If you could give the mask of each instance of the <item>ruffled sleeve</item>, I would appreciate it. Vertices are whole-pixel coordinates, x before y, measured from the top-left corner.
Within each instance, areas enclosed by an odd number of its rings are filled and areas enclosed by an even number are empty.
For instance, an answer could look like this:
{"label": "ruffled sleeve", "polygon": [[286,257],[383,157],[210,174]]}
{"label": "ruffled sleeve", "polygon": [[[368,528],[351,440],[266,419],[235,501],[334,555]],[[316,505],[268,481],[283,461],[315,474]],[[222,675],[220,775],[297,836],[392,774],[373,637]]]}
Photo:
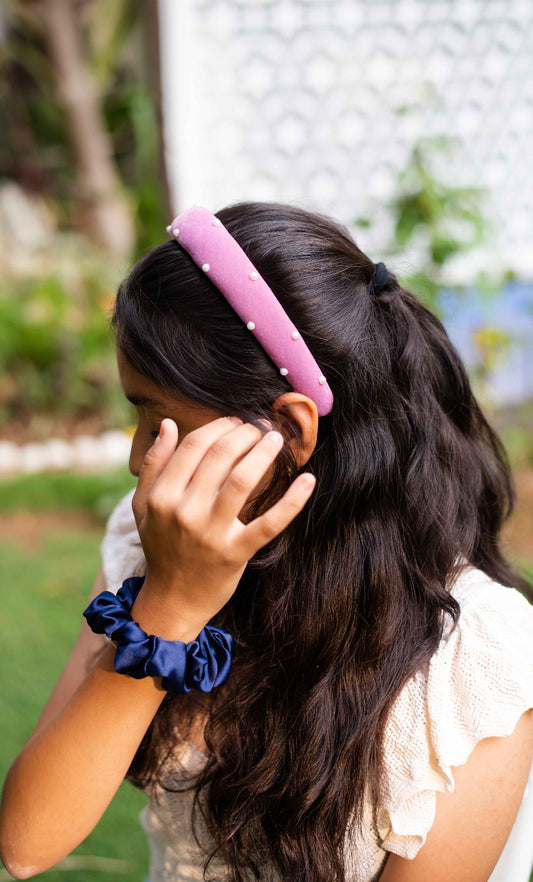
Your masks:
{"label": "ruffled sleeve", "polygon": [[467,568],[451,591],[462,607],[458,626],[445,636],[426,669],[417,673],[403,688],[391,710],[384,737],[384,788],[376,819],[381,848],[412,860],[424,843],[435,816],[436,792],[451,792],[454,787],[452,767],[464,764],[477,743],[486,737],[511,735],[522,713],[533,706],[533,608],[518,591],[497,584],[478,570]]}
{"label": "ruffled sleeve", "polygon": [[139,575],[144,572],[145,560],[131,505],[134,491],[132,489],[118,504],[109,518],[101,547],[102,564],[107,590],[116,593],[124,580],[130,576]]}

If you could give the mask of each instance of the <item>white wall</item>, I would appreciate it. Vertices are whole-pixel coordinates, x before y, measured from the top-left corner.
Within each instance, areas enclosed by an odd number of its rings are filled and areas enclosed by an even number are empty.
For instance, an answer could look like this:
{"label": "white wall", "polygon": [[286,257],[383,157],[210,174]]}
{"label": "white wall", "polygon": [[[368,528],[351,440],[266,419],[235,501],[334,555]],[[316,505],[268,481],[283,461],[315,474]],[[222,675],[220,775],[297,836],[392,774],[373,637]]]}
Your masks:
{"label": "white wall", "polygon": [[[443,157],[440,172],[450,180],[488,188],[486,211],[496,227],[490,251],[479,256],[479,262],[508,263],[523,277],[533,277],[531,226],[533,214],[533,2],[529,0],[246,0],[160,0],[166,154],[175,212],[195,202],[215,209],[246,198],[293,202],[334,214],[350,226],[355,218],[370,213],[376,222],[374,234],[364,234],[366,251],[383,247],[391,226],[385,204],[396,189],[398,171],[404,166],[415,141],[423,135],[445,134],[459,141],[455,157]],[[475,263],[472,256],[461,270],[466,280]]]}

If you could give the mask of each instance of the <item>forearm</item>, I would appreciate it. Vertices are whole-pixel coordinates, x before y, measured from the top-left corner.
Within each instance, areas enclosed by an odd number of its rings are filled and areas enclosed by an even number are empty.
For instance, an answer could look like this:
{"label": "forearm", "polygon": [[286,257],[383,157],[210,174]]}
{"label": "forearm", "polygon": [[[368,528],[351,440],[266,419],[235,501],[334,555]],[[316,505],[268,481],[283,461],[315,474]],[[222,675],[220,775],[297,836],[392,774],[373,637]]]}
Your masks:
{"label": "forearm", "polygon": [[34,730],[33,736],[42,728],[63,708],[79,687],[108,645],[106,638],[91,632],[90,637],[94,638],[89,642],[84,640],[85,645],[78,643],[74,648],[39,718]]}
{"label": "forearm", "polygon": [[[141,741],[165,694],[158,678],[136,679],[114,672],[114,646],[109,644],[77,690],[60,710],[36,731],[13,765],[6,779],[0,812],[0,838],[2,858],[12,873],[22,878],[48,869],[70,852],[89,834],[101,817],[122,781]],[[140,608],[136,617],[143,628],[168,632],[169,611],[162,602],[148,603],[144,598],[145,613]],[[174,626],[186,640],[193,639],[195,627]]]}
{"label": "forearm", "polygon": [[13,765],[6,779],[0,813],[2,858],[12,873],[23,878],[51,867],[78,845],[96,825],[122,781],[140,742],[164,696],[160,686],[152,679],[137,680],[115,673],[113,665],[114,647],[109,646],[85,681],[61,711],[32,737]]}

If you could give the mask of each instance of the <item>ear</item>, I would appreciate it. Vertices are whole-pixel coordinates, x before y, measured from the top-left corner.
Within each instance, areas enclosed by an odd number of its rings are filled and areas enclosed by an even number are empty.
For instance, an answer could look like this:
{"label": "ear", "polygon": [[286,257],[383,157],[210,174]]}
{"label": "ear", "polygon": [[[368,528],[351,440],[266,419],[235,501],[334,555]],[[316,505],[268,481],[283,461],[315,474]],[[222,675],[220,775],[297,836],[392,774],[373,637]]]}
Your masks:
{"label": "ear", "polygon": [[318,429],[318,416],[316,404],[309,397],[297,392],[290,392],[282,395],[272,404],[272,409],[279,421],[281,431],[286,441],[290,446],[296,461],[299,467],[306,465],[316,446]]}

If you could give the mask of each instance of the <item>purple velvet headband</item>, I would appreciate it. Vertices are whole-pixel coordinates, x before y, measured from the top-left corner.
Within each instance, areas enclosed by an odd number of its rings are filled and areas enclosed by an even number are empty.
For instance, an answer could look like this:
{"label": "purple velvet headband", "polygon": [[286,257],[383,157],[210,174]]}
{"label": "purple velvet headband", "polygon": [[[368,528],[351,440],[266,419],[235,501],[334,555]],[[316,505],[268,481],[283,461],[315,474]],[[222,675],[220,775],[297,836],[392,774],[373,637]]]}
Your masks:
{"label": "purple velvet headband", "polygon": [[218,219],[204,207],[194,206],[176,217],[167,228],[167,232],[184,248],[195,262],[208,276],[249,329],[289,383],[293,389],[304,394],[316,403],[319,417],[331,412],[333,404],[333,393],[301,335],[284,310],[271,289],[253,265],[240,246]]}

